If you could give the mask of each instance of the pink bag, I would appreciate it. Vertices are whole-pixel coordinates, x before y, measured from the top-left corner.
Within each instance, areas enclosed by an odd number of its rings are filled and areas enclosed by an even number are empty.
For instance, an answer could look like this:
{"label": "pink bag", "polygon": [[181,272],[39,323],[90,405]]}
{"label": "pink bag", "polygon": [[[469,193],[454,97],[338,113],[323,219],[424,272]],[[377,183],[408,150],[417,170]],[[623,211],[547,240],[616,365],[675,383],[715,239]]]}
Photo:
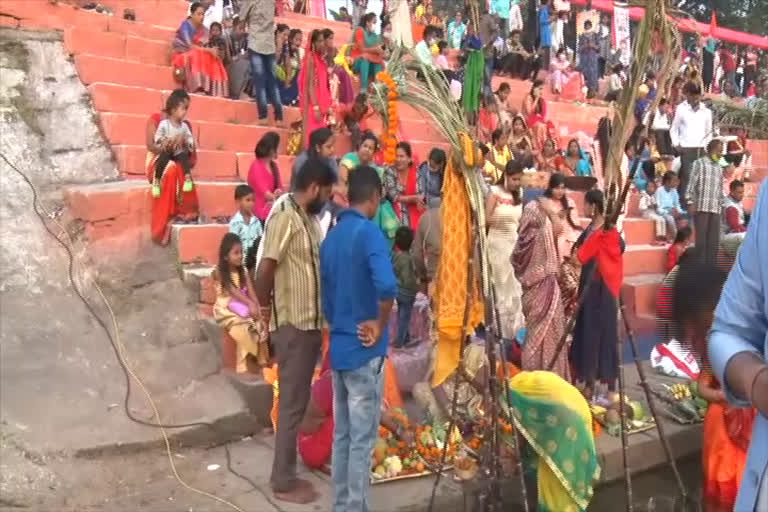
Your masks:
{"label": "pink bag", "polygon": [[243,318],[247,318],[251,316],[250,308],[245,304],[235,299],[231,299],[228,304],[228,308],[230,311]]}

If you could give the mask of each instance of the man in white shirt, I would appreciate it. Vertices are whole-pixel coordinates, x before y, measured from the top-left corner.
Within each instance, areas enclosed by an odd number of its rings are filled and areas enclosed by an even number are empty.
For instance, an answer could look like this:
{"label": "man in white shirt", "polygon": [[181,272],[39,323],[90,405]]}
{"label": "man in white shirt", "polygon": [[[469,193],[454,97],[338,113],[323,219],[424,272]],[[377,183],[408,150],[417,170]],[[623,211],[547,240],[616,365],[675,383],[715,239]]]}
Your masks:
{"label": "man in white shirt", "polygon": [[706,154],[705,148],[714,135],[714,129],[712,113],[708,108],[701,103],[701,87],[697,84],[690,82],[683,88],[688,100],[678,105],[670,130],[670,137],[673,145],[681,156],[680,183],[678,189],[680,197],[684,198],[693,162],[697,159]]}

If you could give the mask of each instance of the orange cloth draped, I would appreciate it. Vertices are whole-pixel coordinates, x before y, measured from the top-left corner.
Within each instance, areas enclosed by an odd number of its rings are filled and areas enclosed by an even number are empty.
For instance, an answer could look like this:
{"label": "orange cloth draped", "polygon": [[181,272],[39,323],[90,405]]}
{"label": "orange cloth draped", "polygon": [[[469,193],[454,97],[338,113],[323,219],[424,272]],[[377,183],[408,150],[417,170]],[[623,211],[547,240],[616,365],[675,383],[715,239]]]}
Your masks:
{"label": "orange cloth draped", "polygon": [[201,91],[209,95],[219,97],[229,97],[229,82],[227,72],[222,60],[204,49],[199,47],[194,47],[184,52],[173,53],[172,63],[175,68],[185,69],[185,90],[193,93]]}
{"label": "orange cloth draped", "polygon": [[[194,220],[199,215],[199,204],[195,187],[189,192],[183,192],[183,185],[185,178],[182,166],[170,160],[164,171],[160,183],[161,193],[159,197],[153,198],[151,226],[152,239],[159,244],[167,245],[170,235],[170,221],[175,217],[180,217],[185,220]],[[148,152],[146,160],[146,175],[150,184],[154,182],[155,165],[158,155]],[[151,118],[156,128],[162,118],[162,114],[154,114]]]}
{"label": "orange cloth draped", "polygon": [[443,193],[441,207],[442,235],[442,248],[438,268],[435,300],[438,337],[432,386],[438,386],[457,369],[461,358],[462,326],[467,299],[471,301],[468,319],[469,328],[473,328],[483,321],[484,310],[479,283],[474,284],[471,298],[468,289],[468,264],[473,242],[469,200],[463,177],[458,174],[454,167],[453,159],[450,155],[444,176]]}
{"label": "orange cloth draped", "polygon": [[[756,413],[754,409],[733,408],[726,404],[710,403],[705,417],[703,429],[702,466],[704,477],[704,495],[707,501],[720,506],[728,510],[732,510],[736,500],[740,482],[746,466],[747,453]],[[717,383],[710,375],[710,382],[717,387]]]}

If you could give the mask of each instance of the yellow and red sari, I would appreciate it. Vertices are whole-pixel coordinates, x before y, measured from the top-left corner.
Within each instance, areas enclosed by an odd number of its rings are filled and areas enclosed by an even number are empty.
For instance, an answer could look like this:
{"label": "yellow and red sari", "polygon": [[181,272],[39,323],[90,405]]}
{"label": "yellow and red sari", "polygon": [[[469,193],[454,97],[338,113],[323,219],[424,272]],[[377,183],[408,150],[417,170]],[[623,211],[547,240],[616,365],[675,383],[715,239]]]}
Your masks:
{"label": "yellow and red sari", "polygon": [[172,61],[175,70],[184,70],[184,86],[189,93],[202,92],[211,96],[225,97],[229,96],[229,81],[227,71],[221,58],[216,56],[202,47],[207,43],[208,36],[207,29],[203,26],[196,29],[187,18],[178,29],[172,45],[173,54]]}

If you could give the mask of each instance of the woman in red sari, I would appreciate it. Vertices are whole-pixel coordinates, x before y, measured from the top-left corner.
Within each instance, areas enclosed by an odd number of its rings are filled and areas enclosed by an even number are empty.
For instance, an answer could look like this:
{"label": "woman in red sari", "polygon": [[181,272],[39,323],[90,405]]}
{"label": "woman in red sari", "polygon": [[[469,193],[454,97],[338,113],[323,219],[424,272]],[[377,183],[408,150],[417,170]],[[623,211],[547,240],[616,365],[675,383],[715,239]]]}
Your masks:
{"label": "woman in red sari", "polygon": [[[167,245],[170,238],[170,232],[171,222],[192,222],[196,220],[199,214],[199,208],[196,187],[187,192],[183,190],[185,178],[182,166],[171,159],[166,166],[160,179],[160,195],[153,198],[151,228],[152,239],[158,244]],[[151,115],[147,122],[146,135],[146,146],[148,151],[145,167],[148,181],[151,185],[155,181],[156,162],[163,149],[154,142],[155,133],[160,122],[165,118],[167,114],[160,112]],[[170,95],[179,97],[189,103],[189,96],[184,89],[176,89]],[[193,168],[196,160],[196,154],[193,149],[190,161]]]}
{"label": "woman in red sari", "polygon": [[385,168],[383,179],[383,185],[386,198],[390,200],[398,217],[401,226],[407,226],[416,231],[421,216],[425,209],[424,198],[418,194],[417,185],[417,169],[414,162],[411,146],[408,142],[400,142],[397,146],[394,166]]}
{"label": "woman in red sari", "polygon": [[228,75],[218,48],[205,48],[209,34],[203,23],[205,8],[200,2],[193,2],[190,7],[190,15],[181,25],[172,44],[173,55],[172,60],[175,75],[178,80],[183,82],[187,91],[192,93],[201,92],[211,96],[227,97],[229,93]]}
{"label": "woman in red sari", "polygon": [[325,59],[327,49],[323,31],[318,29],[311,32],[308,48],[301,66],[298,79],[299,89],[299,103],[302,114],[304,135],[303,139],[305,148],[309,146],[309,137],[312,132],[327,125],[327,119],[333,102],[331,97],[328,69]]}
{"label": "woman in red sari", "polygon": [[522,105],[522,114],[531,130],[534,137],[534,141],[535,149],[541,149],[547,139],[552,138],[554,134],[554,124],[548,120],[547,111],[547,104],[543,96],[544,81],[538,79],[533,82],[530,93],[525,96]]}

